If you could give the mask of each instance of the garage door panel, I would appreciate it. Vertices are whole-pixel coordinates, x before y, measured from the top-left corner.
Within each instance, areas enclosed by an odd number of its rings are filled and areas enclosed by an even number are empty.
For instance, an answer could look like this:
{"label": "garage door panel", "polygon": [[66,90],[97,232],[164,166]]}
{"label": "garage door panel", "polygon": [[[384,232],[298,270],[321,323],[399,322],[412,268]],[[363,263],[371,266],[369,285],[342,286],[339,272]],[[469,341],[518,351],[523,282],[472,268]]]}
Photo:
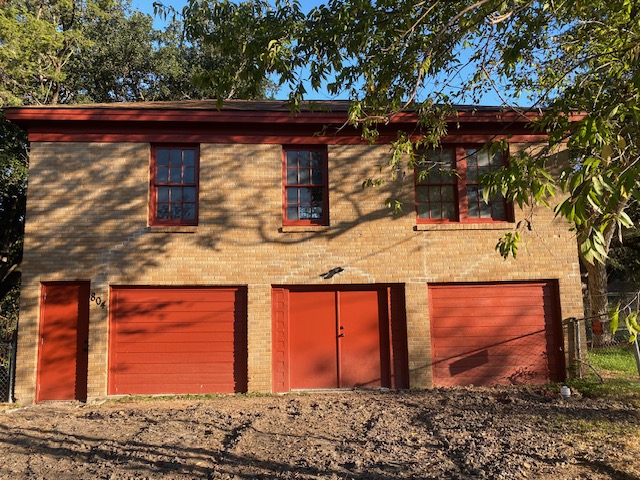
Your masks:
{"label": "garage door panel", "polygon": [[491,296],[457,297],[453,298],[449,296],[438,296],[442,299],[451,300],[451,304],[455,307],[464,308],[493,308],[497,307],[530,308],[544,308],[544,298],[538,297],[523,296],[523,297],[511,295],[509,296],[495,295],[495,293]]}
{"label": "garage door panel", "polygon": [[[521,354],[510,352],[506,350],[501,353],[490,352],[490,357],[485,349],[484,351],[474,352],[465,355],[450,357],[452,356],[437,356],[433,358],[434,369],[445,370],[449,370],[451,365],[456,368],[467,367],[472,367],[490,363],[500,366],[514,366],[524,364],[523,359]],[[527,357],[528,364],[541,363],[546,365],[547,359],[547,355],[542,355],[538,357]]]}
{"label": "garage door panel", "polygon": [[162,353],[169,356],[175,353],[207,352],[214,355],[216,352],[227,353],[232,353],[234,350],[234,345],[227,342],[219,342],[215,343],[209,342],[192,342],[188,344],[180,343],[143,344],[137,343],[126,343],[122,342],[119,347],[119,355],[130,353],[147,353],[151,352]]}
{"label": "garage door panel", "polygon": [[442,308],[434,308],[433,312],[436,317],[453,318],[468,318],[470,313],[475,317],[494,318],[499,322],[501,318],[505,321],[516,319],[523,317],[537,317],[539,320],[539,315],[544,315],[545,309],[541,306],[524,306],[520,305],[514,308],[506,307],[501,307],[497,305],[494,307],[474,307],[471,305],[465,307],[458,302],[458,304]]}
{"label": "garage door panel", "polygon": [[129,333],[124,333],[118,332],[119,337],[125,336],[127,338],[119,339],[119,343],[163,344],[164,343],[189,343],[195,340],[207,342],[233,342],[234,338],[234,332],[199,332],[195,331],[191,333],[186,333],[164,332],[162,331],[158,332],[150,329],[147,331],[140,331]]}
{"label": "garage door panel", "polygon": [[[540,324],[540,315],[544,314],[539,312],[536,316],[529,314],[515,317],[512,315],[493,315],[484,317],[483,322],[478,328],[493,328],[499,331],[502,329],[512,328],[517,321],[517,327],[530,328],[539,328]],[[432,326],[432,332],[438,333],[443,329],[469,329],[470,325],[470,319],[469,314],[457,316],[443,315],[442,312],[439,316],[436,311],[431,314],[436,318],[441,318],[441,324]]]}
{"label": "garage door panel", "polygon": [[[113,287],[118,290],[115,293],[115,298],[129,304],[147,303],[156,304],[176,303],[178,304],[190,302],[201,303],[234,303],[236,299],[237,288],[211,287],[203,287],[205,288],[194,287]],[[212,299],[211,292],[212,288],[216,290],[216,297]],[[188,292],[189,297],[185,297],[184,292]]]}
{"label": "garage door panel", "polygon": [[508,324],[503,326],[489,325],[480,325],[470,328],[467,319],[467,324],[462,327],[451,326],[443,327],[434,327],[432,334],[438,337],[449,338],[458,336],[469,337],[515,338],[514,337],[531,335],[543,333],[545,329],[540,329],[539,324],[530,323],[522,324],[518,321],[518,325],[513,325],[513,320]]}
{"label": "garage door panel", "polygon": [[538,298],[542,295],[550,297],[552,293],[540,290],[546,288],[547,282],[536,282],[518,283],[500,282],[498,283],[474,284],[458,284],[436,285],[430,285],[431,292],[438,292],[438,296],[442,298],[457,299],[461,297],[458,287],[463,286],[464,290],[464,298],[481,298],[506,296],[519,297],[534,297]]}
{"label": "garage door panel", "polygon": [[548,382],[547,375],[539,372],[513,372],[507,375],[502,375],[498,372],[485,371],[474,375],[443,376],[439,386],[450,387],[463,385],[486,386],[507,385],[530,384],[543,384]]}
{"label": "garage door panel", "polygon": [[434,384],[443,386],[468,384],[483,385],[514,383],[543,383],[557,379],[563,360],[562,355],[555,355],[562,340],[556,339],[557,306],[556,297],[549,283],[536,282],[525,284],[449,285],[429,286]]}
{"label": "garage door panel", "polygon": [[224,336],[233,335],[234,329],[234,322],[232,317],[226,322],[210,322],[206,317],[198,319],[194,319],[189,322],[166,322],[162,323],[146,322],[135,323],[131,322],[116,325],[115,328],[118,334],[134,335],[139,333],[146,334],[152,333],[155,334],[167,333],[172,334],[219,334]]}
{"label": "garage door panel", "polygon": [[[166,383],[166,388],[171,390],[171,395],[183,395],[204,394],[208,394],[213,392],[223,394],[229,394],[236,393],[236,391],[229,387],[226,382],[222,382],[218,383],[201,383],[197,385],[198,390],[194,390],[194,386],[190,384],[170,383]],[[150,384],[143,384],[123,385],[123,389],[135,388],[137,395],[158,395],[156,383]]]}
{"label": "garage door panel", "polygon": [[[151,379],[153,375],[164,375],[168,376],[173,375],[184,375],[183,380],[186,383],[194,383],[188,379],[196,376],[202,379],[210,378],[213,374],[217,378],[223,378],[232,379],[232,374],[229,373],[233,363],[223,360],[217,362],[213,360],[206,363],[183,362],[178,362],[174,364],[165,364],[161,365],[144,363],[133,366],[130,368],[124,367],[119,372],[120,380],[124,383],[135,383],[135,378],[141,378],[140,383],[149,383],[142,380],[144,376]],[[204,369],[208,373],[202,373]]]}
{"label": "garage door panel", "polygon": [[229,360],[231,352],[215,352],[206,351],[202,352],[188,352],[171,354],[170,356],[165,353],[128,353],[120,355],[120,368],[115,367],[115,371],[128,371],[143,366],[152,365],[158,372],[165,371],[168,366],[181,364],[182,365],[190,364],[193,365],[208,365],[212,363],[222,363],[230,365],[234,363]]}
{"label": "garage door panel", "polygon": [[545,338],[539,338],[544,335],[544,331],[539,331],[538,334],[524,336],[510,337],[480,336],[471,336],[443,337],[437,339],[437,344],[434,350],[441,351],[450,352],[457,355],[465,351],[471,351],[481,349],[489,349],[499,351],[502,349],[524,351],[523,349],[534,347],[539,348],[546,347],[547,343]]}
{"label": "garage door panel", "polygon": [[[174,301],[165,300],[161,302],[145,303],[125,303],[120,311],[125,314],[142,316],[147,313],[152,313],[157,316],[161,317],[161,313],[171,314],[189,312],[193,314],[201,313],[212,314],[218,313],[224,315],[228,315],[229,311],[233,313],[235,305],[233,301],[217,302]],[[117,301],[123,303],[122,298]]]}
{"label": "garage door panel", "polygon": [[246,290],[241,288],[191,288],[157,287],[139,288],[113,287],[111,299],[111,324],[109,393],[116,394],[222,393],[246,390]]}

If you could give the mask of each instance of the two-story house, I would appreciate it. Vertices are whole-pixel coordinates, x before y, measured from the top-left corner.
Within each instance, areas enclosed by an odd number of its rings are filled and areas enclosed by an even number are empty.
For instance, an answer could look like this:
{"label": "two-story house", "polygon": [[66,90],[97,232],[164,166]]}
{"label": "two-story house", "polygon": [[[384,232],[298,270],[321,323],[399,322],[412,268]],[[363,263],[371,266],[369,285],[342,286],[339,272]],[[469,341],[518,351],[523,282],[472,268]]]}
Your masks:
{"label": "two-story house", "polygon": [[[411,113],[395,116],[374,145],[362,141],[358,131],[345,125],[347,103],[324,101],[293,116],[279,101],[230,101],[219,110],[212,101],[8,108],[7,117],[28,131],[31,151],[15,397],[21,402],[102,397],[106,395],[232,392],[285,392],[295,390],[363,387],[424,388],[435,386],[541,383],[564,380],[572,346],[563,332],[562,319],[581,315],[582,303],[576,242],[566,223],[544,208],[535,212],[533,232],[525,237],[517,259],[503,260],[495,250],[496,241],[526,214],[498,198],[487,204],[483,202],[478,175],[502,164],[504,157],[479,151],[486,141],[507,138],[512,153],[544,139],[530,129],[527,118],[495,108],[461,108],[440,148],[431,153],[434,167],[428,175],[402,170],[392,181],[385,170],[397,130],[414,131],[415,119]],[[378,175],[388,180],[379,188],[363,188],[363,180]],[[384,201],[399,197],[403,212],[393,216]]]}

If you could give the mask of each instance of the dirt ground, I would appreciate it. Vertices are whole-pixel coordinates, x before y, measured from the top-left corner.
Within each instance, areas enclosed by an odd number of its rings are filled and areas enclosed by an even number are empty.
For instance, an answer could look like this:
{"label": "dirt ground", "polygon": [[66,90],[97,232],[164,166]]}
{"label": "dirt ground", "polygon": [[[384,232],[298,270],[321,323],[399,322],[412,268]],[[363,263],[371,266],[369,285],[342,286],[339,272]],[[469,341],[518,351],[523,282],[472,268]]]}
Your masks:
{"label": "dirt ground", "polygon": [[0,414],[0,479],[141,479],[145,478],[276,479],[406,479],[479,479],[575,479],[640,479],[640,402],[636,399],[611,400],[574,397],[564,401],[557,392],[540,388],[486,389],[461,388],[411,392],[355,391],[256,397],[240,395],[202,399],[142,399],[88,404],[54,403],[10,410]]}

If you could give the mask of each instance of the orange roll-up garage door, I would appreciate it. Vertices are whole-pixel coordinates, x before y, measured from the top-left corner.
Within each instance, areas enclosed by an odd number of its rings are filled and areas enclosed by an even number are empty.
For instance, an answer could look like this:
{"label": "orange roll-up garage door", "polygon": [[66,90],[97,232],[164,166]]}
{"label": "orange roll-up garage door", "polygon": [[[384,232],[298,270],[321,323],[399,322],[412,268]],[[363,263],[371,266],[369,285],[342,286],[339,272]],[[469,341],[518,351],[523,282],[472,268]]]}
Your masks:
{"label": "orange roll-up garage door", "polygon": [[552,281],[548,282],[514,283],[429,285],[433,375],[434,386],[475,385],[536,384],[560,381],[564,378],[564,360],[562,334],[560,327],[557,284]]}
{"label": "orange roll-up garage door", "polygon": [[246,305],[246,290],[242,288],[197,287],[189,288],[147,287],[112,287],[110,305],[110,343],[109,394],[165,394],[228,393],[247,391]]}

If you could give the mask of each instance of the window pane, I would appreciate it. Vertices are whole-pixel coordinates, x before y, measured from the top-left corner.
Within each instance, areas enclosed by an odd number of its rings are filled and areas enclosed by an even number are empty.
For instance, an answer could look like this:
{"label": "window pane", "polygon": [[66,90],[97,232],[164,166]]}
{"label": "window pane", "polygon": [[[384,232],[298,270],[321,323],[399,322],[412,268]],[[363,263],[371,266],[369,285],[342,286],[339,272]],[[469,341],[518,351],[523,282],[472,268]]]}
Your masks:
{"label": "window pane", "polygon": [[162,149],[156,149],[156,161],[157,165],[160,165],[165,166],[169,164],[169,150],[165,148],[160,148]]}
{"label": "window pane", "polygon": [[440,160],[442,163],[443,168],[447,169],[451,169],[451,168],[453,164],[453,150],[451,149],[445,149],[441,151]]}
{"label": "window pane", "polygon": [[506,220],[506,212],[504,206],[504,202],[500,199],[496,199],[498,200],[493,201],[491,205],[492,207],[492,218],[496,219],[497,220]]}
{"label": "window pane", "polygon": [[421,203],[427,202],[429,197],[429,187],[425,187],[423,186],[421,187],[417,187],[416,197],[418,202]]}
{"label": "window pane", "polygon": [[301,221],[303,219],[308,220],[306,219],[311,219],[311,207],[309,206],[301,206],[300,209],[300,217]]}
{"label": "window pane", "polygon": [[436,219],[441,219],[442,217],[442,206],[438,203],[434,204],[431,204],[430,207],[431,214],[431,218]]}
{"label": "window pane", "polygon": [[488,167],[490,166],[490,162],[489,153],[486,151],[480,151],[482,152],[478,152],[477,157],[478,161],[477,162],[480,167]]}
{"label": "window pane", "polygon": [[480,213],[478,199],[478,186],[467,186],[468,213],[469,217],[480,218]]}
{"label": "window pane", "polygon": [[168,180],[168,168],[157,168],[156,173],[156,182],[161,183],[166,183]]}
{"label": "window pane", "polygon": [[491,167],[489,166],[479,166],[478,169],[478,178],[480,181],[480,177],[485,174],[491,171]]}
{"label": "window pane", "polygon": [[478,170],[477,166],[473,165],[467,165],[467,181],[470,182],[477,182],[478,178]]}
{"label": "window pane", "polygon": [[316,151],[311,152],[312,157],[312,161],[311,165],[314,170],[317,169],[321,169],[322,167],[322,152]]}
{"label": "window pane", "polygon": [[442,206],[442,218],[452,220],[456,220],[455,209],[455,204],[451,203],[443,203]]}
{"label": "window pane", "polygon": [[196,200],[196,188],[194,187],[185,187],[182,189],[183,201],[186,202],[195,202]]}
{"label": "window pane", "polygon": [[187,166],[195,166],[195,151],[193,150],[184,150],[184,165]]}
{"label": "window pane", "polygon": [[300,151],[299,154],[299,162],[300,168],[308,168],[311,166],[310,159],[310,152],[308,151]]}
{"label": "window pane", "polygon": [[301,204],[306,203],[310,203],[311,201],[311,190],[308,188],[301,188],[299,189],[300,197],[300,202]]}
{"label": "window pane", "polygon": [[317,203],[322,203],[323,201],[323,189],[320,187],[315,187],[311,189],[311,196],[312,202]]}
{"label": "window pane", "polygon": [[180,168],[170,168],[169,171],[169,182],[172,183],[181,183],[182,177]]}
{"label": "window pane", "polygon": [[157,202],[159,203],[166,202],[164,203],[169,202],[169,187],[158,187]]}
{"label": "window pane", "polygon": [[502,159],[502,155],[499,151],[498,153],[494,154],[491,159],[491,164],[493,168],[497,168],[502,167],[503,164]]}
{"label": "window pane", "polygon": [[180,204],[171,204],[170,218],[173,219],[181,219],[182,217],[182,205]]}
{"label": "window pane", "polygon": [[182,150],[176,149],[172,149],[170,152],[170,158],[169,165],[172,166],[181,166],[182,164]]}
{"label": "window pane", "polygon": [[173,203],[178,202],[182,202],[182,187],[171,187],[171,202]]}
{"label": "window pane", "polygon": [[466,161],[467,165],[477,165],[477,150],[467,149],[465,153],[466,153]]}
{"label": "window pane", "polygon": [[184,183],[194,183],[195,179],[195,169],[193,168],[185,168],[184,171],[184,177],[183,179]]}
{"label": "window pane", "polygon": [[167,219],[168,217],[168,213],[169,209],[168,204],[159,204],[157,205],[156,214],[156,218],[159,219]]}
{"label": "window pane", "polygon": [[418,207],[418,217],[421,218],[426,218],[426,219],[430,218],[429,212],[429,208],[427,204],[419,204]]}
{"label": "window pane", "polygon": [[298,167],[297,166],[297,152],[295,151],[288,151],[286,154],[286,166],[290,168]]}
{"label": "window pane", "polygon": [[435,184],[447,181],[447,175],[442,171],[440,166],[436,165],[428,171],[428,175],[425,179],[427,183]]}
{"label": "window pane", "polygon": [[429,198],[430,202],[437,202],[439,203],[441,199],[440,191],[440,187],[439,186],[429,187]]}
{"label": "window pane", "polygon": [[288,169],[287,172],[287,184],[291,185],[292,184],[298,184],[297,170],[295,169]]}
{"label": "window pane", "polygon": [[182,218],[184,219],[191,220],[195,219],[195,210],[196,212],[195,204],[191,203],[187,203],[189,204],[183,204],[183,213]]}
{"label": "window pane", "polygon": [[307,169],[302,169],[298,172],[300,172],[300,181],[299,179],[300,184],[309,184],[311,183],[310,178],[310,171]]}
{"label": "window pane", "polygon": [[312,181],[311,183],[315,185],[319,185],[323,183],[323,179],[322,170],[320,169],[312,169]]}
{"label": "window pane", "polygon": [[479,204],[480,212],[480,217],[483,218],[492,218],[491,211],[491,206],[483,201],[484,200],[480,200]]}
{"label": "window pane", "polygon": [[441,199],[444,201],[452,202],[452,204],[455,200],[455,188],[452,186],[442,186],[440,190],[441,192]]}
{"label": "window pane", "polygon": [[298,203],[298,189],[296,188],[287,188],[286,191],[286,200],[288,204],[297,203]]}
{"label": "window pane", "polygon": [[312,209],[312,218],[315,219],[321,219],[322,217],[322,210],[323,210],[321,206],[313,206]]}
{"label": "window pane", "polygon": [[297,206],[288,206],[287,209],[287,219],[290,220],[297,220],[299,219]]}

